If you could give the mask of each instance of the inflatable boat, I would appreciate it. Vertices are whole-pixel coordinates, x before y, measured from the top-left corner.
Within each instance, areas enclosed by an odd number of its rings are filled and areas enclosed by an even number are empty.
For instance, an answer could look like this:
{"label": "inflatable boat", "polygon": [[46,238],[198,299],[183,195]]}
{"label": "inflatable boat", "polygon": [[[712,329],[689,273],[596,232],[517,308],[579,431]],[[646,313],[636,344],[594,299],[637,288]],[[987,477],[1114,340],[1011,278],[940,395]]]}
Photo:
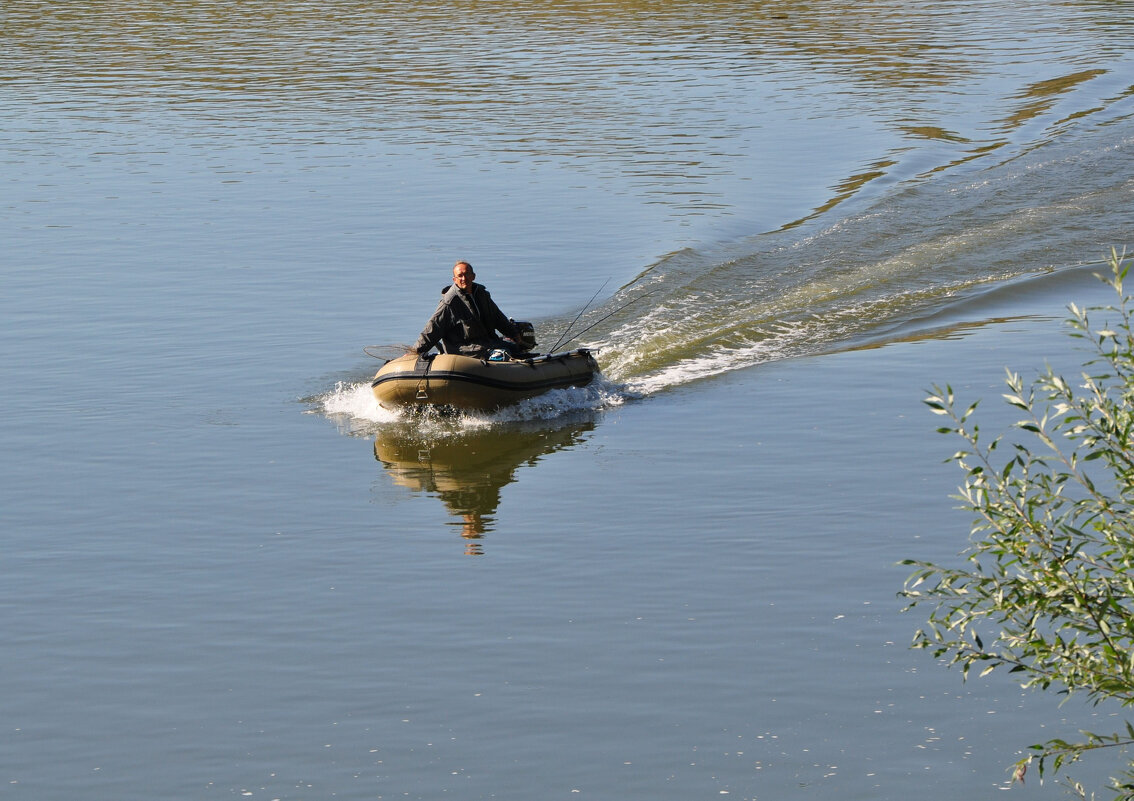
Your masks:
{"label": "inflatable boat", "polygon": [[420,355],[413,353],[390,360],[379,369],[371,384],[373,393],[380,406],[389,410],[419,407],[447,407],[459,410],[495,410],[558,388],[585,386],[591,382],[600,369],[589,350],[578,349],[570,352],[545,355],[523,355],[498,361],[448,353]]}

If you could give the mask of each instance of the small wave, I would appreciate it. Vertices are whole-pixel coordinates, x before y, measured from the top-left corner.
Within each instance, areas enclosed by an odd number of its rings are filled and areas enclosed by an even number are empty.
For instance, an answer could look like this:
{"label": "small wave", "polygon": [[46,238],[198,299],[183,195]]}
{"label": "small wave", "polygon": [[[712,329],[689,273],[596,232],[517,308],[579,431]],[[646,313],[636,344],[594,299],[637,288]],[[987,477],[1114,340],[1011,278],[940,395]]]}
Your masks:
{"label": "small wave", "polygon": [[397,414],[382,408],[377,402],[372,392],[369,382],[351,383],[339,382],[333,390],[317,399],[323,413],[331,416],[342,415],[356,420],[376,423],[393,422],[399,418]]}
{"label": "small wave", "polygon": [[623,386],[609,381],[601,374],[587,386],[556,389],[492,413],[475,413],[465,412],[460,416],[470,425],[490,425],[503,422],[521,422],[535,420],[551,420],[581,411],[600,411],[620,406],[634,395]]}
{"label": "small wave", "polygon": [[494,412],[465,411],[458,414],[439,414],[432,412],[389,410],[380,406],[374,396],[369,382],[338,382],[334,389],[313,399],[313,412],[322,414],[336,423],[342,433],[357,436],[368,436],[383,428],[413,422],[416,427],[426,429],[473,430],[491,427],[496,425],[536,421],[552,421],[582,412],[598,412],[619,406],[636,396],[634,390],[608,380],[600,375],[588,386],[556,389]]}

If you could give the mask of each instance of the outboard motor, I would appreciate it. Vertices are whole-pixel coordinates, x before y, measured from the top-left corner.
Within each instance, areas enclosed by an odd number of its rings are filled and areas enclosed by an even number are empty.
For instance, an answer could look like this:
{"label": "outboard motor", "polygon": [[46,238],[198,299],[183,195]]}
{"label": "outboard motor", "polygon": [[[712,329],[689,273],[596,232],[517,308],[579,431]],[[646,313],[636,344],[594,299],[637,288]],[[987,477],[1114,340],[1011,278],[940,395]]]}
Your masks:
{"label": "outboard motor", "polygon": [[522,352],[526,352],[534,349],[537,345],[533,324],[529,322],[517,321],[512,320],[519,331],[518,343]]}

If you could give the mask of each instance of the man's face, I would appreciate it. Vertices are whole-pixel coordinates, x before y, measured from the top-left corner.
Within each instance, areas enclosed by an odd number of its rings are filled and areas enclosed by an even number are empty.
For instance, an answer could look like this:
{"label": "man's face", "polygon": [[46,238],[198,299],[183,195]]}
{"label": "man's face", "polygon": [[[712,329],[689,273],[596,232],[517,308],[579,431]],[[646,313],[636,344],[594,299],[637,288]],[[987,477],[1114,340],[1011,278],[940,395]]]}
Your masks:
{"label": "man's face", "polygon": [[470,266],[466,264],[459,264],[454,267],[453,276],[454,274],[454,283],[461,291],[467,291],[475,278],[475,274]]}

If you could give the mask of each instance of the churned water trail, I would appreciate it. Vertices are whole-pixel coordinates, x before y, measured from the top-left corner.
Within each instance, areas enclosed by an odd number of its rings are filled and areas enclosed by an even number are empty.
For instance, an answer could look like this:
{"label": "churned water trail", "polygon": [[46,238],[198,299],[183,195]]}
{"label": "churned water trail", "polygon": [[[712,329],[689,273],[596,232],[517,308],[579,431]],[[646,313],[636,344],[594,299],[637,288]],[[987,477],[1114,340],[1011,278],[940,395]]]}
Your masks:
{"label": "churned water trail", "polygon": [[716,250],[683,249],[651,267],[609,301],[608,309],[643,291],[655,296],[612,320],[592,342],[602,350],[606,376],[644,393],[769,361],[846,348],[1021,276],[1071,269],[1106,253],[1105,241],[1120,249],[1133,241],[1127,208],[1134,189],[1134,139],[1119,127],[1102,126],[987,168],[900,187],[856,213],[806,234],[782,231]]}
{"label": "churned water trail", "polygon": [[[494,419],[551,418],[573,408],[597,409],[694,381],[769,362],[877,343],[888,330],[911,336],[911,325],[1026,276],[1070,270],[1105,254],[1103,241],[1119,248],[1134,240],[1127,211],[1134,188],[1134,139],[1119,125],[1099,125],[986,167],[905,184],[833,223],[794,227],[712,248],[685,248],[650,266],[601,305],[568,318],[539,321],[541,330],[562,331],[572,325],[587,334],[579,343],[596,349],[604,377],[603,387],[560,393],[525,404]],[[323,402],[325,412],[380,424],[384,419],[363,383],[330,392]]]}

